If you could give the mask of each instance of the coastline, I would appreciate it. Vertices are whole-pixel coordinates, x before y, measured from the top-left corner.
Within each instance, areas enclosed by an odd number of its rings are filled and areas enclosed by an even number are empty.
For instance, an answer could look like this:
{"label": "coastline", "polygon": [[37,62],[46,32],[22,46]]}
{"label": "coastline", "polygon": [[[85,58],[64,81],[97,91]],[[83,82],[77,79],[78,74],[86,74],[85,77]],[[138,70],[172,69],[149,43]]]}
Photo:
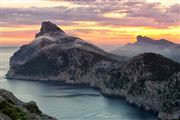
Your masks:
{"label": "coastline", "polygon": [[155,111],[151,109],[146,109],[145,107],[141,106],[138,105],[133,102],[128,101],[125,96],[121,95],[110,94],[110,93],[104,91],[100,88],[96,86],[93,86],[88,83],[67,83],[66,80],[48,80],[38,79],[38,80],[18,78],[12,78],[6,77],[7,80],[13,80],[15,79],[19,81],[31,81],[35,82],[33,81],[41,82],[52,83],[56,83],[61,86],[70,86],[82,88],[90,88],[98,91],[98,93],[99,91],[101,95],[107,98],[117,99],[125,101],[125,103],[126,103],[131,106],[135,107],[137,109],[145,111],[150,113],[156,116],[157,117],[158,117],[158,113],[160,112],[156,111]]}

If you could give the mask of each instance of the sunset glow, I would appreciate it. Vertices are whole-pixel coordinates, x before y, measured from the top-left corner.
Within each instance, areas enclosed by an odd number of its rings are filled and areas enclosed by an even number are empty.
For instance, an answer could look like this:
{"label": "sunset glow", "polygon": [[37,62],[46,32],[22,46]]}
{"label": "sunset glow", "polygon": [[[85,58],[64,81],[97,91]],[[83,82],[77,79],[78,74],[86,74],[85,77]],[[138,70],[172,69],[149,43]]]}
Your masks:
{"label": "sunset glow", "polygon": [[91,0],[89,2],[85,1],[75,1],[38,0],[8,0],[4,1],[1,1],[1,45],[19,45],[26,44],[33,40],[35,33],[39,32],[41,21],[51,21],[55,23],[68,34],[76,36],[95,44],[100,46],[115,45],[120,45],[136,41],[136,36],[139,35],[147,36],[156,39],[161,39],[163,38],[171,41],[180,44],[180,18],[179,14],[180,10],[180,5],[177,0],[171,0],[171,2],[167,2],[167,0],[150,0],[144,1],[140,0],[132,1],[133,0],[116,1],[116,0],[112,2],[107,0],[106,1],[100,0],[99,1]]}

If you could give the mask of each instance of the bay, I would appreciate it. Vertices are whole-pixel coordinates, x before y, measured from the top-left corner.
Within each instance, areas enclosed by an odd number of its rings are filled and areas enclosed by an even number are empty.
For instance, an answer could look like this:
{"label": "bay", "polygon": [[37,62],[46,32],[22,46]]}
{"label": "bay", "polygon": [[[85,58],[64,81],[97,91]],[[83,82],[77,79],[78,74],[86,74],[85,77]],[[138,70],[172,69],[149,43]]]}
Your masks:
{"label": "bay", "polygon": [[12,80],[8,80],[4,77],[9,68],[9,59],[18,48],[19,47],[1,47],[0,50],[0,87],[8,90],[12,92],[20,99],[25,102],[28,102],[32,100],[35,101],[42,111],[47,114],[55,117],[61,120],[155,120],[156,116],[153,113],[144,111],[126,103],[125,101],[117,98],[108,98],[101,95],[100,92],[94,89],[86,87],[70,86],[63,85],[57,82],[50,82],[34,81]]}

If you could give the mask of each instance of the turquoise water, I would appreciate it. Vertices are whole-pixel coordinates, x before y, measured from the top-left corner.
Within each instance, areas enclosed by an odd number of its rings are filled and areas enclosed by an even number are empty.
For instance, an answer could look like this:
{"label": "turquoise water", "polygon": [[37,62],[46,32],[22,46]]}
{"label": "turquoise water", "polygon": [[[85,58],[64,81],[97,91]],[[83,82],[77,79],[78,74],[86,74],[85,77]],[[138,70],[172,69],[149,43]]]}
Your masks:
{"label": "turquoise water", "polygon": [[107,98],[103,96],[96,90],[90,88],[70,86],[66,86],[59,84],[61,83],[53,82],[28,81],[14,80],[7,80],[5,77],[5,73],[7,72],[9,65],[8,67],[9,58],[17,48],[1,48],[0,67],[0,79],[1,77],[0,87],[9,90],[15,94],[19,98],[24,102],[28,102],[32,100],[37,102],[38,105],[43,112],[47,114],[55,117],[61,120],[155,120],[156,116],[151,113],[143,111],[132,106],[128,104],[123,100],[112,98]]}

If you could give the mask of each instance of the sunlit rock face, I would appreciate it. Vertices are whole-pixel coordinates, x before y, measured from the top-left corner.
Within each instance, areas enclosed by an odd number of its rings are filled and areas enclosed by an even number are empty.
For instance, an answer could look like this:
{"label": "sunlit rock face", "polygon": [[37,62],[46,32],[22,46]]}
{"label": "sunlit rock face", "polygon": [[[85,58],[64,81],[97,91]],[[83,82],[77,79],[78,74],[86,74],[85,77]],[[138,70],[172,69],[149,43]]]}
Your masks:
{"label": "sunlit rock face", "polygon": [[[16,79],[37,80],[62,81],[68,84],[75,84],[80,85],[85,84],[90,86],[99,88],[104,95],[114,96],[118,96],[122,97],[131,103],[139,107],[159,113],[161,113],[157,116],[161,119],[165,119],[165,116],[171,116],[168,118],[173,118],[178,119],[179,115],[180,101],[179,102],[180,82],[179,76],[180,70],[180,64],[162,56],[158,54],[150,53],[144,53],[136,56],[129,60],[127,57],[118,56],[108,53],[101,49],[79,38],[67,35],[66,33],[62,32],[62,30],[52,23],[47,22],[43,22],[41,29],[46,29],[40,31],[41,34],[36,35],[36,38],[32,42],[27,45],[22,46],[10,59],[10,68],[7,74],[7,78]],[[48,27],[43,27],[46,23]],[[141,43],[145,40],[141,40],[140,39]],[[51,28],[51,24],[52,26],[52,31]]]}
{"label": "sunlit rock face", "polygon": [[57,120],[57,119],[46,115],[41,112],[35,102],[31,101],[32,102],[25,103],[20,100],[13,95],[12,93],[4,89],[0,89],[0,120]]}
{"label": "sunlit rock face", "polygon": [[138,37],[137,35],[137,42],[133,43],[126,44],[125,46],[117,48],[111,52],[118,55],[120,55],[129,57],[133,57],[139,54],[141,54],[145,52],[151,52],[155,53],[160,54],[171,59],[180,63],[180,45],[178,44],[176,44],[167,40],[163,39],[158,40],[154,40],[148,37],[139,35]]}

